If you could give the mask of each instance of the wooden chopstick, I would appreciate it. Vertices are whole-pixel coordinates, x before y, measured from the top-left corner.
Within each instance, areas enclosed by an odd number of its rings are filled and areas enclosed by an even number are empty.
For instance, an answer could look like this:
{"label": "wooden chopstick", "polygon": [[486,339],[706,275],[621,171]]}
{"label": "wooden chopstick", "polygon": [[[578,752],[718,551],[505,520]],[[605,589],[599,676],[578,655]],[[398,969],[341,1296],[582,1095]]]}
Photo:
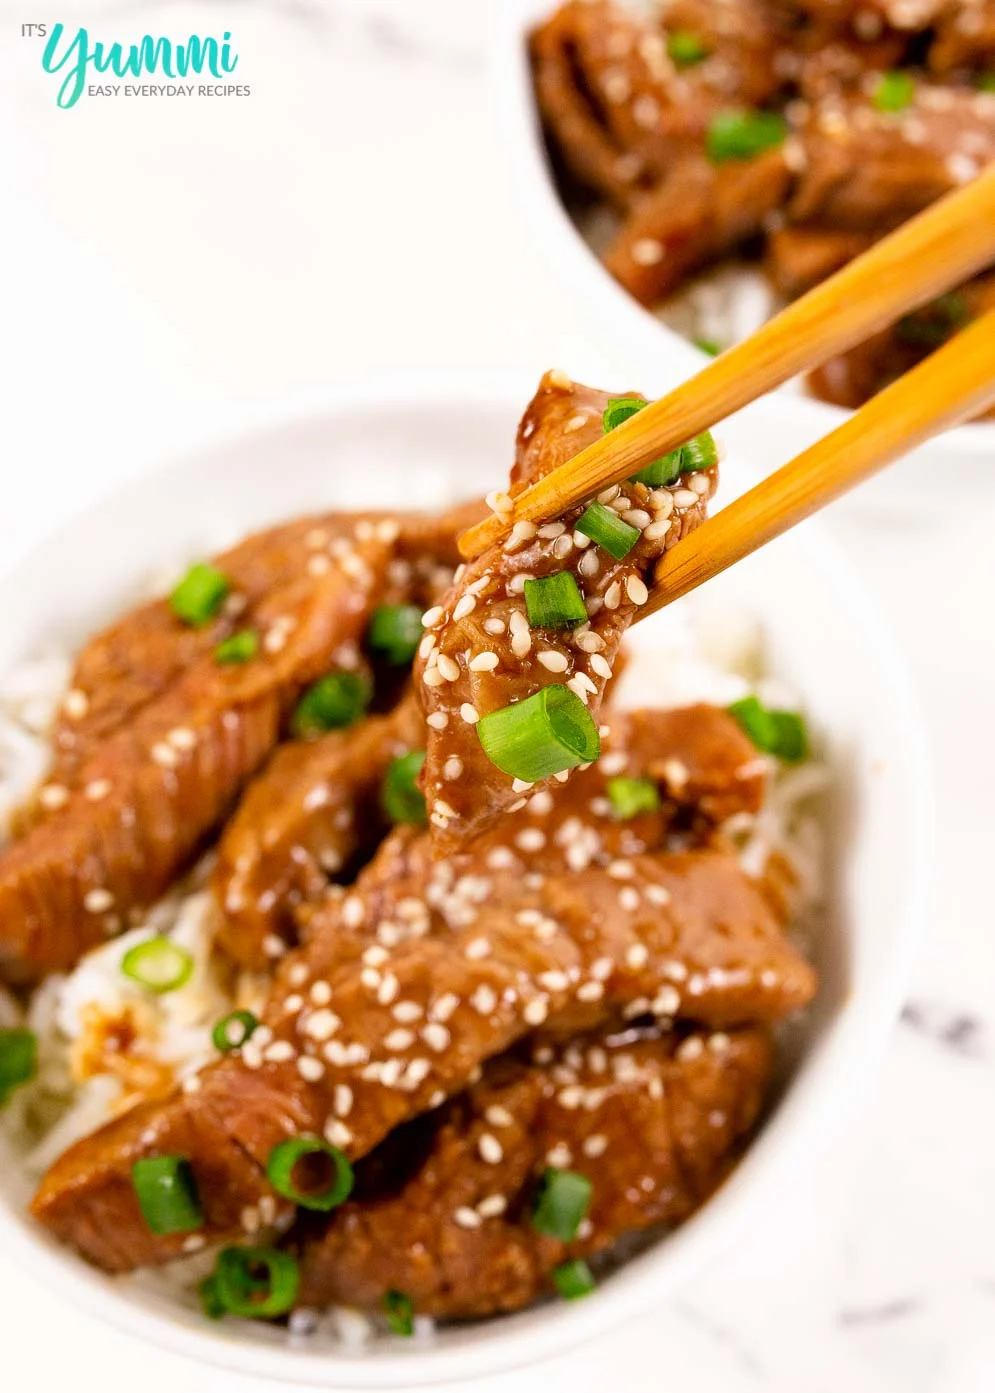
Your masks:
{"label": "wooden chopstick", "polygon": [[503,537],[514,521],[552,518],[634,473],[788,379],[857,344],[906,313],[965,280],[995,260],[995,164],[973,181],[930,207],[788,307],[750,337],[707,364],[695,377],[668,393],[542,479],[513,496],[513,512],[490,516],[460,538],[461,555],[472,558]]}
{"label": "wooden chopstick", "polygon": [[671,603],[775,538],[924,441],[995,404],[995,308],[957,334],[947,344],[865,404],[842,425],[713,516],[660,559],[648,602],[639,610],[639,620]]}

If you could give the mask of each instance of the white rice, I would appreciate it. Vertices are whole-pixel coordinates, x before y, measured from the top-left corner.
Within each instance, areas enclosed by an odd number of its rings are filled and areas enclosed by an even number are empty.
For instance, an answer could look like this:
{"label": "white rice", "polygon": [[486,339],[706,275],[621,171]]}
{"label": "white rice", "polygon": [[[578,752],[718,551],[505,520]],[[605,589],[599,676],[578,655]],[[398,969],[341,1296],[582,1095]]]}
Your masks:
{"label": "white rice", "polygon": [[[66,1147],[116,1114],[122,1104],[123,1084],[110,1072],[79,1079],[72,1060],[96,1012],[112,1020],[128,1012],[143,1057],[169,1068],[175,1081],[181,1081],[214,1057],[210,1031],[218,1019],[235,1007],[260,1010],[266,983],[245,973],[232,982],[213,955],[214,915],[206,882],[208,860],[148,914],[144,924],[86,954],[72,972],[47,978],[23,1008],[0,987],[0,1026],[26,1023],[38,1037],[39,1067],[35,1081],[15,1092],[0,1121],[29,1175],[36,1179]],[[797,710],[797,696],[764,672],[762,627],[751,617],[698,603],[666,610],[647,633],[635,630],[616,699],[620,705],[680,706],[701,700],[723,706],[753,692],[771,704]],[[741,815],[727,826],[748,875],[761,876],[772,853],[788,859],[798,877],[796,922],[809,930],[821,914],[823,838],[817,799],[827,785],[827,771],[814,760],[789,769],[771,760],[767,802],[758,816]],[[43,776],[48,758],[47,731],[69,680],[69,662],[61,656],[48,656],[23,666],[6,681],[0,694],[0,844],[4,838],[4,821]],[[164,934],[191,953],[195,969],[184,988],[154,998],[123,976],[120,962],[126,950],[156,934]],[[286,1337],[292,1344],[320,1337],[353,1351],[384,1335],[381,1326],[356,1310],[341,1308],[326,1312],[297,1312]],[[131,1281],[193,1305],[195,1285],[210,1267],[210,1254],[199,1254],[160,1271],[138,1274]],[[431,1339],[432,1321],[418,1320],[415,1337]]]}

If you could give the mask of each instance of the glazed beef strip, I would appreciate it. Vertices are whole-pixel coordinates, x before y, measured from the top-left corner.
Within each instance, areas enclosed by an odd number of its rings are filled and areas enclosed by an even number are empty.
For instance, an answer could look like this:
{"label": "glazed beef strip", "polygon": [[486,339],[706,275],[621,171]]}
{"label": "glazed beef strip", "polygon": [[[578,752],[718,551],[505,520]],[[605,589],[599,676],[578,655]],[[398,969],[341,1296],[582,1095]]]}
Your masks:
{"label": "glazed beef strip", "polygon": [[[456,583],[425,617],[426,631],[414,670],[427,718],[427,759],[421,775],[433,838],[439,854],[451,853],[492,825],[519,802],[524,788],[487,759],[475,726],[480,718],[553,684],[563,684],[585,703],[596,720],[622,637],[646,598],[657,558],[702,522],[717,478],[715,469],[682,475],[674,485],[653,490],[633,482],[607,491],[599,497],[643,535],[621,562],[573,529],[584,506],[537,530],[532,524],[519,523],[508,540],[493,546],[458,572]],[[519,426],[512,487],[536,481],[602,435],[602,415],[610,396],[573,383],[558,373],[547,373]],[[570,571],[584,599],[589,619],[573,629],[530,629],[523,593],[525,580]]]}
{"label": "glazed beef strip", "polygon": [[356,542],[320,576],[305,576],[273,591],[255,612],[255,622],[264,636],[258,656],[243,665],[220,666],[210,653],[198,659],[158,698],[150,701],[102,743],[80,769],[79,784],[60,811],[0,852],[0,979],[18,983],[71,967],[83,951],[126,925],[130,917],[164,893],[228,813],[245,781],[260,767],[277,742],[285,718],[303,688],[330,670],[358,660],[358,648],[392,554],[383,541]]}
{"label": "glazed beef strip", "polygon": [[297,940],[296,913],[304,903],[319,899],[331,880],[337,880],[373,852],[387,827],[380,801],[381,784],[391,760],[423,745],[423,724],[416,704],[409,696],[387,715],[369,717],[350,729],[332,732],[314,741],[292,741],[278,749],[260,775],[250,784],[221,838],[211,885],[221,913],[215,941],[241,966],[258,972],[271,964],[275,952]]}
{"label": "glazed beef strip", "polygon": [[681,0],[667,9],[667,29],[700,37],[705,49],[703,60],[681,68],[668,53],[668,32],[658,21],[608,0],[570,0],[531,35],[530,46],[538,104],[551,140],[577,178],[625,209],[636,195],[658,183],[675,159],[700,146],[712,116],[732,101],[760,104],[769,98],[779,85],[776,69],[776,39],[768,8],[754,0],[732,0],[723,6],[723,23],[717,27],[704,0]]}
{"label": "glazed beef strip", "polygon": [[[787,941],[765,897],[721,847],[676,852],[639,850],[669,840],[673,821],[619,823],[598,784],[620,765],[608,753],[609,770],[590,769],[565,786],[535,795],[517,826],[448,861],[434,861],[428,836],[403,828],[390,837],[348,894],[337,890],[311,918],[303,948],[282,962],[262,1029],[241,1051],[212,1065],[166,1104],[141,1105],[70,1149],[48,1172],[32,1207],[37,1218],[99,1265],[115,1271],[166,1260],[184,1250],[184,1239],[152,1235],[141,1219],[130,1183],[131,1164],[138,1156],[173,1152],[188,1156],[200,1187],[207,1239],[235,1237],[278,1213],[262,1175],[273,1146],[290,1135],[320,1132],[355,1159],[368,1153],[395,1127],[460,1091],[482,1063],[540,1028],[557,1036],[646,1015],[697,1022],[719,1029],[775,1020],[805,1004],[814,993],[815,975]],[[756,806],[756,760],[735,765],[744,802]],[[219,1157],[228,1158],[223,1187],[215,1186]],[[685,779],[671,766],[668,776],[680,786]]]}
{"label": "glazed beef strip", "polygon": [[[48,788],[74,787],[82,767],[101,744],[180,679],[193,664],[211,654],[218,643],[234,631],[255,624],[254,609],[306,574],[318,578],[352,550],[357,527],[366,534],[365,541],[392,547],[392,561],[385,580],[389,603],[411,598],[427,604],[459,560],[455,537],[483,513],[482,505],[470,503],[441,517],[415,514],[333,513],[302,518],[254,534],[233,548],[213,558],[211,563],[228,578],[232,591],[218,616],[201,629],[180,623],[166,598],[150,601],[138,607],[91,639],[78,657],[69,692],[53,731],[55,755]],[[56,804],[58,795],[43,801],[36,813],[44,817],[46,801]]]}
{"label": "glazed beef strip", "polygon": [[[403,1292],[418,1313],[449,1319],[482,1317],[523,1308],[549,1287],[552,1270],[563,1261],[598,1254],[627,1233],[684,1219],[713,1193],[755,1121],[770,1078],[773,1050],[765,1033],[751,1030],[722,1034],[593,1036],[558,1051],[540,1049],[530,1063],[505,1056],[487,1066],[483,1078],[432,1118],[413,1124],[414,1129],[433,1128],[426,1157],[421,1136],[390,1138],[392,1158],[413,1154],[417,1165],[406,1174],[388,1161],[382,1182],[322,1222],[304,1222],[292,1239],[301,1264],[300,1306],[315,1308],[345,1304],[381,1312],[387,1292]],[[577,1238],[568,1244],[537,1232],[530,1221],[537,1187],[548,1168],[580,1172],[592,1182],[591,1203]]]}

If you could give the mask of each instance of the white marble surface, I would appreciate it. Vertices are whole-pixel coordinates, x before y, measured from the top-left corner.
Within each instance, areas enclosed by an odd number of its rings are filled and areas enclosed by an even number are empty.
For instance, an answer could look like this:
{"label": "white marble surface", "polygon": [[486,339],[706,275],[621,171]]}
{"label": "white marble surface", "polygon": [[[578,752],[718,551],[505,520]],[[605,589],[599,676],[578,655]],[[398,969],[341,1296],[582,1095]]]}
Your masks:
{"label": "white marble surface", "polygon": [[[515,371],[526,390],[542,368],[556,362],[582,377],[612,379],[613,352],[587,331],[583,307],[569,304],[531,246],[514,205],[493,125],[487,85],[488,12],[481,0],[175,0],[65,0],[60,13],[0,0],[0,356],[5,374],[0,429],[0,551],[21,552],[55,519],[191,435],[269,394],[314,390],[345,375],[405,366]],[[854,1113],[812,1170],[798,1179],[770,1224],[743,1237],[724,1263],[699,1277],[678,1301],[582,1353],[480,1388],[591,1391],[622,1382],[637,1393],[678,1382],[692,1393],[972,1393],[995,1389],[995,1001],[995,937],[989,883],[993,831],[995,668],[990,611],[995,576],[990,539],[995,514],[971,503],[970,479],[937,478],[948,506],[936,523],[913,526],[837,513],[833,523],[905,642],[932,730],[938,799],[934,907],[904,1021]],[[234,31],[250,99],[195,103],[85,101],[59,112],[20,22],[58,18],[128,38],[142,32]],[[262,1393],[263,1385],[187,1364],[108,1331],[53,1301],[0,1256],[1,1367],[35,1386]],[[652,364],[642,385],[654,392],[666,381],[665,364]],[[949,505],[959,493],[968,504],[961,518]]]}

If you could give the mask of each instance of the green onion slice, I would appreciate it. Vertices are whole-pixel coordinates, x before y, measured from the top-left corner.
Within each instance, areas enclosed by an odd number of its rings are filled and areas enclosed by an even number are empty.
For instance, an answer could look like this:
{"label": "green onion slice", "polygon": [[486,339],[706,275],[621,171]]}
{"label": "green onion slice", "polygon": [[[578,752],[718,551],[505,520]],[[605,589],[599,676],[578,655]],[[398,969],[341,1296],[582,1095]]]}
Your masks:
{"label": "green onion slice", "polygon": [[774,112],[743,110],[729,110],[716,113],[707,130],[707,147],[709,158],[715,164],[733,160],[748,160],[783,144],[787,134],[787,127],[782,117]]}
{"label": "green onion slice", "polygon": [[596,759],[600,753],[598,726],[580,698],[562,684],[551,684],[529,698],[497,710],[481,718],[475,727],[486,756],[504,773],[531,783]]}
{"label": "green onion slice", "polygon": [[692,341],[696,347],[709,356],[714,357],[718,356],[724,351],[722,345],[717,340],[704,336],[694,337]]}
{"label": "green onion slice", "polygon": [[394,1334],[407,1337],[414,1333],[414,1313],[412,1301],[407,1295],[395,1290],[389,1290],[383,1298],[383,1307],[389,1327]]}
{"label": "green onion slice", "polygon": [[266,1247],[229,1247],[219,1254],[212,1282],[211,1301],[220,1305],[226,1313],[247,1318],[271,1318],[284,1315],[293,1308],[299,1291],[300,1274],[297,1262],[289,1253]]}
{"label": "green onion slice", "polygon": [[644,469],[631,476],[631,481],[642,483],[651,488],[666,486],[677,481],[683,471],[689,467],[684,462],[684,446],[653,461]]}
{"label": "green onion slice", "polygon": [[682,448],[682,472],[694,472],[712,467],[718,463],[718,448],[711,432],[706,430],[686,443]]}
{"label": "green onion slice", "polygon": [[881,74],[872,99],[878,110],[888,113],[897,113],[902,111],[914,101],[916,93],[915,79],[907,72],[895,70]]}
{"label": "green onion slice", "polygon": [[230,584],[227,577],[219,570],[207,563],[198,563],[193,565],[172,592],[170,598],[170,605],[175,615],[184,622],[195,628],[203,627],[216,616],[230,591]]}
{"label": "green onion slice", "polygon": [[610,399],[603,413],[602,419],[603,433],[608,433],[640,411],[648,404],[644,399],[637,397],[621,397]]}
{"label": "green onion slice", "polygon": [[234,665],[246,663],[258,654],[260,643],[259,635],[255,630],[246,629],[233,634],[216,646],[214,656],[217,663],[223,665]]}
{"label": "green onion slice", "polygon": [[668,35],[667,44],[668,56],[677,67],[686,67],[696,65],[705,59],[711,50],[701,38],[691,31],[675,30]]}
{"label": "green onion slice", "polygon": [[901,341],[913,347],[928,349],[936,348],[945,343],[958,327],[962,326],[969,317],[968,303],[962,293],[951,292],[940,297],[931,304],[923,307],[899,320],[896,326],[896,334]]}
{"label": "green onion slice", "polygon": [[369,685],[361,674],[349,670],[326,675],[308,688],[300,700],[292,719],[292,730],[297,737],[304,737],[350,726],[364,714],[370,699]]}
{"label": "green onion slice", "polygon": [[661,801],[658,786],[654,780],[646,778],[616,777],[609,780],[607,784],[607,791],[614,815],[619,820],[627,820],[644,813],[653,813],[659,809]]}
{"label": "green onion slice", "polygon": [[554,1284],[560,1295],[567,1300],[579,1299],[591,1293],[596,1287],[595,1279],[587,1263],[579,1259],[560,1264],[555,1268],[552,1275]]}
{"label": "green onion slice", "polygon": [[416,750],[391,761],[384,778],[381,791],[381,804],[388,818],[395,824],[423,825],[427,823],[427,811],[424,797],[417,785],[417,779],[426,759],[426,750]]}
{"label": "green onion slice", "polygon": [[621,560],[632,550],[641,537],[640,530],[625,522],[609,508],[597,502],[590,505],[576,522],[575,528],[600,546],[616,559]]}
{"label": "green onion slice", "polygon": [[198,1285],[198,1293],[204,1315],[211,1320],[220,1320],[226,1313],[226,1308],[219,1294],[216,1274],[212,1273]]}
{"label": "green onion slice", "polygon": [[0,1028],[0,1106],[6,1103],[14,1090],[32,1080],[37,1070],[37,1041],[34,1032],[24,1028]]}
{"label": "green onion slice", "polygon": [[227,1053],[239,1048],[247,1041],[258,1027],[259,1021],[253,1013],[247,1010],[236,1010],[227,1015],[216,1023],[212,1032],[212,1041],[216,1049],[223,1053]]}
{"label": "green onion slice", "polygon": [[588,617],[583,598],[572,573],[564,570],[547,576],[525,582],[524,591],[529,624],[533,628],[559,628],[570,627],[586,621]]}
{"label": "green onion slice", "polygon": [[977,79],[976,86],[979,91],[990,93],[995,92],[995,72],[987,72],[980,75]]}
{"label": "green onion slice", "polygon": [[343,1152],[318,1136],[299,1136],[280,1143],[270,1153],[266,1169],[267,1178],[277,1192],[294,1203],[306,1209],[327,1212],[343,1203],[352,1191],[354,1183],[353,1169]]}
{"label": "green onion slice", "polygon": [[368,646],[393,666],[405,666],[413,660],[423,634],[422,611],[417,605],[390,605],[377,607],[373,612],[367,634]]}
{"label": "green onion slice", "polygon": [[576,1238],[579,1227],[588,1210],[592,1191],[591,1181],[585,1176],[569,1170],[547,1169],[542,1177],[532,1216],[532,1225],[535,1230],[566,1243]]}
{"label": "green onion slice", "polygon": [[190,1163],[182,1156],[168,1155],[140,1159],[132,1165],[132,1182],[143,1217],[150,1230],[157,1235],[193,1232],[203,1226],[203,1215]]}
{"label": "green onion slice", "polygon": [[195,964],[192,955],[185,949],[163,936],[157,936],[129,949],[121,959],[121,969],[124,975],[142,987],[157,994],[162,994],[182,988],[189,980],[194,970]]}
{"label": "green onion slice", "polygon": [[792,764],[804,761],[808,753],[807,731],[803,717],[799,713],[767,709],[754,694],[729,705],[727,710],[758,749]]}

